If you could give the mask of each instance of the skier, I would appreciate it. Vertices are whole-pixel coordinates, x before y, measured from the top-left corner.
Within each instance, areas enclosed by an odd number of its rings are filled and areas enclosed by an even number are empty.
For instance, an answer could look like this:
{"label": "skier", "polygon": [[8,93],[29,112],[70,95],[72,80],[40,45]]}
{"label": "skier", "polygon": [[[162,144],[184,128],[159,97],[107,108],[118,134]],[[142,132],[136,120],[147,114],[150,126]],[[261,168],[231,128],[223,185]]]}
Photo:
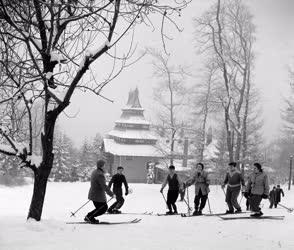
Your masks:
{"label": "skier", "polygon": [[275,207],[276,209],[279,202],[280,204],[281,198],[281,194],[284,198],[284,193],[282,188],[280,188],[280,185],[277,185],[276,192],[276,201],[274,205],[275,205]]}
{"label": "skier", "polygon": [[101,160],[97,160],[97,168],[92,172],[91,179],[91,184],[88,196],[88,199],[93,201],[93,203],[95,207],[95,209],[87,214],[84,219],[87,222],[95,223],[99,223],[99,220],[96,220],[95,217],[99,216],[105,213],[106,212],[108,207],[105,192],[109,195],[109,196],[114,198],[115,196],[111,191],[106,184],[105,174],[104,176],[105,168],[104,170],[105,161]]}
{"label": "skier", "polygon": [[251,193],[250,197],[250,201],[251,207],[253,214],[250,215],[254,217],[259,217],[263,215],[263,214],[259,206],[262,199],[268,199],[269,195],[269,188],[268,179],[267,175],[263,172],[262,167],[259,163],[254,163],[254,168],[253,172],[250,176],[244,195],[246,198],[249,197],[249,192]]}
{"label": "skier", "polygon": [[[250,203],[250,192],[247,198],[244,196],[245,191],[245,187],[242,187],[242,193],[246,200],[246,211],[250,211],[251,210]],[[249,180],[249,177],[247,177],[247,178],[246,185]]]}
{"label": "skier", "polygon": [[269,208],[272,209],[274,204],[276,204],[276,195],[277,195],[276,191],[276,187],[274,186],[273,185],[273,189],[270,191],[269,196],[270,205]]}
{"label": "skier", "polygon": [[[202,210],[204,209],[208,197],[210,180],[208,178],[208,174],[205,170],[204,172],[204,167],[203,163],[197,163],[196,167],[196,171],[191,178],[186,181],[185,186],[187,187],[193,184],[195,184],[195,197],[194,202],[195,206],[195,210],[192,215],[202,215]],[[199,208],[199,204],[200,202],[200,206]]]}
{"label": "skier", "polygon": [[[169,211],[165,213],[168,215],[177,214],[177,208],[175,203],[176,203],[179,193],[182,188],[182,183],[178,176],[175,172],[175,167],[172,165],[170,165],[169,168],[169,173],[166,178],[160,190],[160,191],[162,194],[163,190],[168,183],[168,185],[169,187],[167,195],[167,204]],[[173,208],[173,212],[172,210]]]}
{"label": "skier", "polygon": [[113,183],[113,192],[116,196],[116,202],[115,202],[109,207],[108,212],[109,213],[117,214],[122,212],[118,210],[123,206],[124,202],[123,194],[122,189],[122,183],[124,184],[125,188],[125,194],[127,197],[128,193],[128,184],[125,177],[123,173],[124,168],[121,166],[120,165],[117,169],[117,174],[113,175],[108,185],[108,187],[110,190]]}
{"label": "skier", "polygon": [[237,164],[236,162],[231,162],[227,165],[229,166],[229,170],[226,175],[225,179],[221,187],[224,189],[226,184],[227,185],[226,196],[226,200],[229,210],[226,211],[227,214],[231,214],[234,213],[234,207],[235,209],[235,213],[239,213],[242,212],[240,205],[238,204],[238,200],[237,200],[241,189],[241,185],[245,187],[245,184],[243,176],[240,171],[236,170]]}

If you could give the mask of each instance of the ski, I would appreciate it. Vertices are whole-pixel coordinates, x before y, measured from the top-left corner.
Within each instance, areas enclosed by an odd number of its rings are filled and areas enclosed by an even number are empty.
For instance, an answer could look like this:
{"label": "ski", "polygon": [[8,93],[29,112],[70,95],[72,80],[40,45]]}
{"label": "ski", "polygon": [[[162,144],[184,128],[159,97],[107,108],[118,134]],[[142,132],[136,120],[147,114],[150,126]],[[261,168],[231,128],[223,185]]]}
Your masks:
{"label": "ski", "polygon": [[154,212],[149,212],[145,211],[147,212],[139,213],[126,212],[124,213],[125,212],[119,213],[107,213],[107,215],[152,215],[153,213]]}
{"label": "ski", "polygon": [[246,219],[266,219],[279,220],[283,220],[284,218],[284,216],[265,216],[255,217],[249,216],[243,217],[237,216],[239,217],[225,217],[219,216],[221,219],[226,220],[231,220]]}
{"label": "ski", "polygon": [[160,216],[169,216],[180,215],[178,214],[171,214],[161,213],[163,214],[159,213],[155,215]]}
{"label": "ski", "polygon": [[209,216],[225,216],[229,215],[229,216],[242,214],[249,213],[249,211],[245,211],[243,212],[235,213],[231,214],[223,213],[216,213],[208,214],[204,214],[202,215]]}
{"label": "ski", "polygon": [[66,222],[66,224],[84,224],[101,225],[111,225],[128,224],[134,224],[139,222],[143,219],[140,219],[136,218],[136,219],[128,221],[113,222],[101,221],[98,223],[94,223],[82,221],[74,222]]}
{"label": "ski", "polygon": [[184,213],[183,214],[182,212],[181,217],[192,217],[203,216],[201,215],[196,215]]}

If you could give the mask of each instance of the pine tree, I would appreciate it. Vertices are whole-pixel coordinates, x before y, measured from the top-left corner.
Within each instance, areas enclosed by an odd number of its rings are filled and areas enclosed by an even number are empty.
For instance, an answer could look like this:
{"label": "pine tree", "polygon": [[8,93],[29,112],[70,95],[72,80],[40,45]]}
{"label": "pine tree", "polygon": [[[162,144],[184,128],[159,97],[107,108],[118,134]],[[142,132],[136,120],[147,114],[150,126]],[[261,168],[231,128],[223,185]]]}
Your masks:
{"label": "pine tree", "polygon": [[56,135],[54,147],[54,170],[52,171],[52,175],[51,175],[54,181],[71,181],[72,177],[73,157],[73,152],[74,150],[72,144],[73,144],[70,138],[64,134],[60,133]]}
{"label": "pine tree", "polygon": [[90,179],[91,171],[92,173],[94,166],[95,168],[95,160],[93,152],[93,147],[89,144],[87,140],[85,140],[81,148],[80,153],[78,168],[78,173],[81,178],[82,181],[87,181]]}
{"label": "pine tree", "polygon": [[101,158],[102,158],[102,155],[101,148],[103,140],[102,136],[98,133],[97,133],[94,138],[93,140],[92,147],[93,156],[95,161],[96,161]]}

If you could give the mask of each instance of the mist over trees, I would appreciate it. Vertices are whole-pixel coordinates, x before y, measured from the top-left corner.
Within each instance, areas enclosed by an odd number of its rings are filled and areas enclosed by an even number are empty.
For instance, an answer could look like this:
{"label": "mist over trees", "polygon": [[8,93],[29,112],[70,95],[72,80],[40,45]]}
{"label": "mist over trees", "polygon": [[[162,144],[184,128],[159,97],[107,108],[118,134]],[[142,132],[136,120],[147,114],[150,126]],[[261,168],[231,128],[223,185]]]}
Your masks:
{"label": "mist over trees", "polygon": [[[210,64],[214,69],[214,85],[218,90],[214,95],[215,104],[222,110],[222,119],[217,121],[224,125],[225,134],[220,130],[221,138],[226,140],[226,149],[228,153],[226,157],[226,161],[236,161],[243,167],[252,160],[249,152],[251,147],[259,145],[261,141],[250,140],[252,127],[259,128],[255,113],[258,101],[258,97],[252,98],[257,95],[252,76],[252,72],[254,68],[254,61],[255,57],[253,48],[255,39],[255,28],[249,8],[241,0],[233,1],[222,1],[218,0],[214,5],[199,18],[195,19],[196,36],[200,54],[209,59]],[[222,125],[218,127],[222,128]]]}

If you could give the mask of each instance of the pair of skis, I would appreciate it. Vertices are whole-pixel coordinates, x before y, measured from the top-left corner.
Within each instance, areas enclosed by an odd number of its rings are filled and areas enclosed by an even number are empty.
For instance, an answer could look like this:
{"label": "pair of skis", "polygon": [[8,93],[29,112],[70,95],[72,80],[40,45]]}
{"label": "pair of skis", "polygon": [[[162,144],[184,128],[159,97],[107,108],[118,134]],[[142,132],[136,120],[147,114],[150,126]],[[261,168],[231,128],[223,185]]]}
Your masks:
{"label": "pair of skis", "polygon": [[[138,218],[134,218],[136,219],[126,221],[112,222],[105,221],[101,221],[98,223],[94,223],[82,221],[72,222],[66,222],[66,224],[85,224],[102,225],[112,225],[129,224],[134,224],[138,223],[143,219]],[[125,213],[109,214],[112,215],[117,215],[121,214],[126,215],[152,215],[153,213],[154,212],[150,212],[146,211],[142,213]]]}
{"label": "pair of skis", "polygon": [[[279,220],[283,220],[284,218],[284,216],[271,216],[263,215],[258,217],[250,216],[232,216],[231,214],[221,213],[214,213],[216,214],[211,214],[195,215],[185,214],[181,214],[182,217],[190,217],[205,216],[217,216],[221,218],[223,220],[228,220],[251,219],[266,219]],[[242,213],[238,213],[238,215],[240,214],[244,214],[247,212],[240,212]]]}
{"label": "pair of skis", "polygon": [[138,223],[143,219],[136,218],[135,219],[127,221],[113,222],[103,221],[99,221],[99,223],[94,223],[82,221],[74,222],[68,222],[65,224],[84,224],[101,225],[112,225],[129,224],[134,224]]}

